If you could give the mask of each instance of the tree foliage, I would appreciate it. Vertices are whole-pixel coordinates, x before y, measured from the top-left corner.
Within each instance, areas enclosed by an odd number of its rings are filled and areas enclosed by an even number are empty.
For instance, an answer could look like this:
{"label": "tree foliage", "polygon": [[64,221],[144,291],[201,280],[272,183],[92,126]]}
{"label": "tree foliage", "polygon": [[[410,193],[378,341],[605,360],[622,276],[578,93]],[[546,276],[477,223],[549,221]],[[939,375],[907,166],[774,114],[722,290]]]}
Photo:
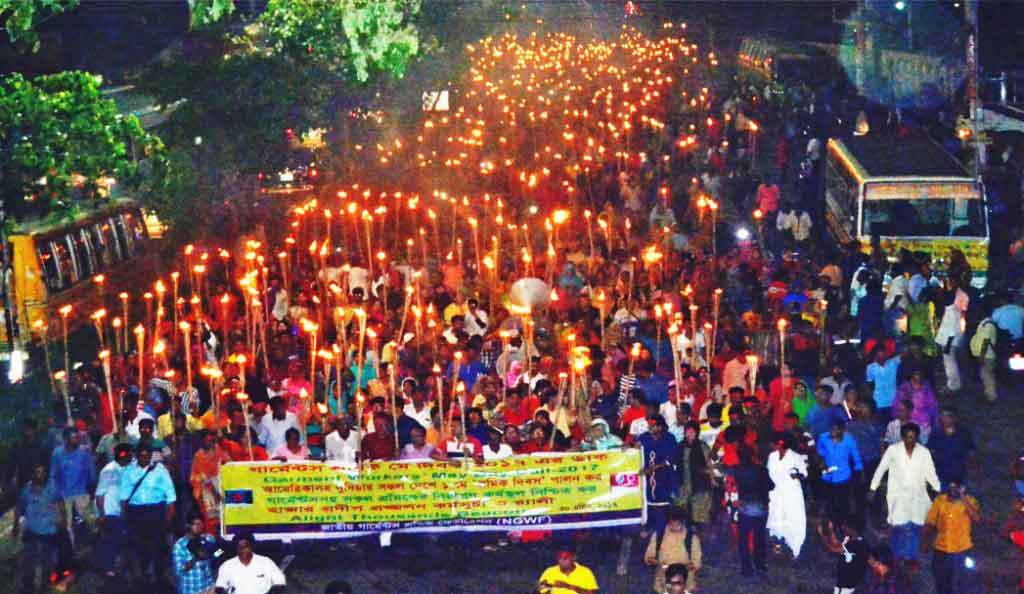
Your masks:
{"label": "tree foliage", "polygon": [[342,72],[360,82],[365,82],[375,73],[384,72],[400,77],[404,74],[409,61],[419,53],[419,35],[413,20],[420,8],[419,0],[269,0],[267,10],[259,17],[270,46],[276,51],[296,58],[311,59],[336,72]]}
{"label": "tree foliage", "polygon": [[7,211],[16,219],[34,215],[65,212],[73,207],[77,200],[95,198],[96,183],[102,177],[127,178],[135,173],[135,156],[140,158],[157,154],[163,149],[160,139],[146,133],[135,116],[121,116],[115,103],[100,94],[101,78],[81,71],[67,71],[28,80],[19,74],[12,74],[0,80],[0,182]]}
{"label": "tree foliage", "polygon": [[[239,195],[253,190],[257,172],[280,170],[289,156],[286,129],[302,130],[325,125],[338,80],[329,73],[311,64],[297,65],[285,57],[260,51],[247,44],[247,38],[231,39],[216,37],[164,57],[139,74],[135,82],[139,89],[165,105],[184,98],[183,103],[171,114],[161,133],[170,150],[168,163],[153,169],[156,176],[152,195],[143,197],[172,225],[190,220],[197,200],[210,202]],[[182,167],[188,170],[187,175],[175,170]]]}
{"label": "tree foliage", "polygon": [[232,14],[235,10],[234,0],[188,0],[190,12],[190,26],[194,29],[200,29],[209,27],[216,23],[221,22]]}
{"label": "tree foliage", "polygon": [[76,8],[80,0],[0,0],[0,20],[11,42],[16,43],[22,42],[30,45],[33,52],[39,49],[39,39],[35,31],[36,27],[40,22],[64,12]]}

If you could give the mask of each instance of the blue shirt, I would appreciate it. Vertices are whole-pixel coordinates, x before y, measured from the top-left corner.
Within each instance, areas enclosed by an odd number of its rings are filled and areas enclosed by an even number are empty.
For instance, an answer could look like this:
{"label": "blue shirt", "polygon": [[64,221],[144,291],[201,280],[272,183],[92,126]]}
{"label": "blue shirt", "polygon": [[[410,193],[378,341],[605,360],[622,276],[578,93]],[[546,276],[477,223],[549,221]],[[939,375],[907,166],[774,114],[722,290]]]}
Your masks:
{"label": "blue shirt", "polygon": [[170,504],[176,502],[176,494],[173,482],[166,468],[161,463],[151,463],[152,469],[148,474],[146,468],[140,467],[137,460],[123,470],[118,489],[118,493],[124,503],[131,505],[154,505],[163,503]]}
{"label": "blue shirt", "polygon": [[932,455],[937,474],[944,489],[951,482],[956,482],[962,485],[967,481],[967,466],[968,458],[975,449],[975,444],[972,433],[966,428],[958,426],[952,434],[947,434],[940,426],[930,434],[927,446]]}
{"label": "blue shirt", "polygon": [[902,359],[898,356],[894,356],[881,365],[874,361],[867,367],[866,376],[866,381],[874,383],[874,390],[873,397],[878,408],[891,408],[896,395],[898,370]]}
{"label": "blue shirt", "polygon": [[[173,570],[176,578],[178,594],[196,594],[212,587],[215,582],[211,559],[200,560],[195,558],[188,548],[190,537],[186,535],[176,541],[172,550],[172,556]],[[204,544],[211,545],[215,544],[215,540],[210,534],[203,534],[199,536]],[[193,566],[186,571],[185,566],[190,561],[194,561]]]}
{"label": "blue shirt", "polygon": [[863,471],[863,465],[857,445],[853,437],[845,433],[840,441],[836,443],[828,431],[819,435],[817,439],[817,451],[822,458],[826,468],[836,468],[832,472],[822,473],[822,480],[828,483],[837,484],[847,482],[852,476],[852,471]]}
{"label": "blue shirt", "polygon": [[[671,465],[677,445],[675,437],[671,434],[665,431],[660,439],[655,439],[650,432],[643,433],[636,439],[643,455],[643,462],[645,469],[658,465],[666,465],[656,471],[653,477],[641,477],[648,481],[647,496],[649,502],[656,503],[663,503],[670,502],[676,491],[675,479],[676,475]],[[653,478],[654,489],[651,488],[651,478]]]}
{"label": "blue shirt", "polygon": [[62,445],[54,450],[51,457],[50,478],[59,496],[65,498],[82,495],[91,494],[96,481],[96,473],[93,458],[90,452],[77,447],[70,452]]}
{"label": "blue shirt", "polygon": [[1001,329],[1009,333],[1013,339],[1018,340],[1024,337],[1024,308],[1014,303],[1010,303],[999,307],[994,310],[991,316],[992,321]]}
{"label": "blue shirt", "polygon": [[[466,362],[460,365],[459,372],[459,380],[463,382],[467,393],[471,392],[480,375],[486,375],[487,371],[485,366],[478,360],[470,362]],[[447,372],[447,376],[450,377],[454,368],[454,362],[448,364]]]}
{"label": "blue shirt", "polygon": [[805,420],[805,424],[812,435],[818,435],[829,432],[832,426],[834,420],[850,421],[845,412],[841,407],[835,406],[817,406],[808,412]]}
{"label": "blue shirt", "polygon": [[644,393],[645,402],[649,403],[654,402],[660,405],[668,400],[668,384],[665,379],[655,374],[651,374],[648,378],[637,377],[635,387]]}
{"label": "blue shirt", "polygon": [[48,482],[45,486],[38,486],[29,481],[22,490],[18,499],[16,507],[16,516],[24,518],[24,529],[36,535],[55,535],[58,530],[59,519],[62,513],[61,499],[52,482]]}
{"label": "blue shirt", "polygon": [[884,298],[880,295],[866,295],[858,301],[857,319],[859,323],[860,333],[861,340],[866,340],[876,335],[879,330],[883,328],[885,316],[884,307]]}

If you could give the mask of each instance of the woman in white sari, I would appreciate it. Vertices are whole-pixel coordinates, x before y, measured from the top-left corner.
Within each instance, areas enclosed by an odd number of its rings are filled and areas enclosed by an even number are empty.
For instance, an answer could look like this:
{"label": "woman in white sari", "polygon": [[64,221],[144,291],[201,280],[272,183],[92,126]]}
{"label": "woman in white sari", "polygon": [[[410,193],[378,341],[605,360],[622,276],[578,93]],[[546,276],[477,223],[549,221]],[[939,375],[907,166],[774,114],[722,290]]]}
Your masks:
{"label": "woman in white sari", "polygon": [[767,470],[776,487],[770,492],[767,525],[770,537],[782,539],[792,551],[794,558],[798,557],[806,537],[806,512],[801,482],[807,475],[806,458],[791,449],[788,436],[780,435],[773,443],[774,451],[769,456],[767,462]]}

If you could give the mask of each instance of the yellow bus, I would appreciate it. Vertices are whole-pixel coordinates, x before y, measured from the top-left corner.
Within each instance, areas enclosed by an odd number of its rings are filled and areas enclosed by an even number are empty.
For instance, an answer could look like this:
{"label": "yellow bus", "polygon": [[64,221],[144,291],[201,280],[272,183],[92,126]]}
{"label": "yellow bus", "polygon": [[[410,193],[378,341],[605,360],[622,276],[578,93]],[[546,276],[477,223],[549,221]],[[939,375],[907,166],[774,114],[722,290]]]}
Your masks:
{"label": "yellow bus", "polygon": [[955,158],[930,139],[882,138],[866,135],[841,140],[830,139],[827,146],[824,199],[827,226],[834,237],[841,242],[857,241],[864,252],[870,252],[872,238],[877,236],[883,249],[892,258],[901,248],[929,253],[937,271],[943,271],[951,249],[961,249],[973,270],[972,285],[984,287],[988,268],[989,230],[984,188]]}
{"label": "yellow bus", "polygon": [[[11,259],[10,266],[3,266],[0,286],[0,320],[4,320],[6,303],[13,309],[12,316],[22,342],[30,340],[32,324],[41,319],[55,329],[59,323],[58,309],[65,304],[74,304],[73,323],[87,320],[89,314],[100,307],[100,291],[93,279],[100,275],[104,277],[104,285],[113,291],[132,275],[151,264],[152,250],[145,249],[152,233],[161,231],[158,221],[146,216],[137,203],[129,198],[110,199],[104,206],[77,216],[74,220],[50,225],[39,221],[18,226],[7,236],[8,246],[3,253]],[[0,342],[7,342],[7,326],[0,321]],[[116,301],[116,294],[106,298],[107,306]]]}

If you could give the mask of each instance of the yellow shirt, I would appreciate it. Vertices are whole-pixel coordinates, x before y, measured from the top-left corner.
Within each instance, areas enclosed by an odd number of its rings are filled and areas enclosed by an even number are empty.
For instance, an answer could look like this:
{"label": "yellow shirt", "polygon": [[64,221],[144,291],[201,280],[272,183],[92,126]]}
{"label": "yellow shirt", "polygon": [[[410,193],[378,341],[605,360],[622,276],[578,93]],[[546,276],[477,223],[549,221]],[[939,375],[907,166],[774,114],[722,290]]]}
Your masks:
{"label": "yellow shirt", "polygon": [[447,324],[451,324],[451,320],[456,316],[463,316],[465,312],[464,308],[459,304],[455,302],[452,302],[443,310],[442,315],[444,320]]}
{"label": "yellow shirt", "polygon": [[[564,582],[569,585],[586,590],[597,591],[598,587],[596,580],[591,570],[576,562],[573,571],[568,574],[563,573],[558,565],[553,566],[544,571],[539,580],[542,584],[544,583],[551,584],[559,582]],[[557,587],[552,587],[546,588],[542,586],[539,590],[542,594],[578,594],[574,591],[569,589]]]}
{"label": "yellow shirt", "polygon": [[[157,423],[157,435],[161,438],[166,438],[166,436],[173,434],[173,420],[170,412],[158,416]],[[190,415],[186,415],[186,431],[191,432],[196,432],[203,429],[202,418]]]}
{"label": "yellow shirt", "polygon": [[959,501],[952,500],[944,493],[934,500],[926,519],[926,524],[936,530],[935,549],[940,552],[952,554],[959,553],[970,549],[973,545],[971,535],[972,521],[968,513],[968,505],[980,512],[979,505],[975,498],[966,495]]}

